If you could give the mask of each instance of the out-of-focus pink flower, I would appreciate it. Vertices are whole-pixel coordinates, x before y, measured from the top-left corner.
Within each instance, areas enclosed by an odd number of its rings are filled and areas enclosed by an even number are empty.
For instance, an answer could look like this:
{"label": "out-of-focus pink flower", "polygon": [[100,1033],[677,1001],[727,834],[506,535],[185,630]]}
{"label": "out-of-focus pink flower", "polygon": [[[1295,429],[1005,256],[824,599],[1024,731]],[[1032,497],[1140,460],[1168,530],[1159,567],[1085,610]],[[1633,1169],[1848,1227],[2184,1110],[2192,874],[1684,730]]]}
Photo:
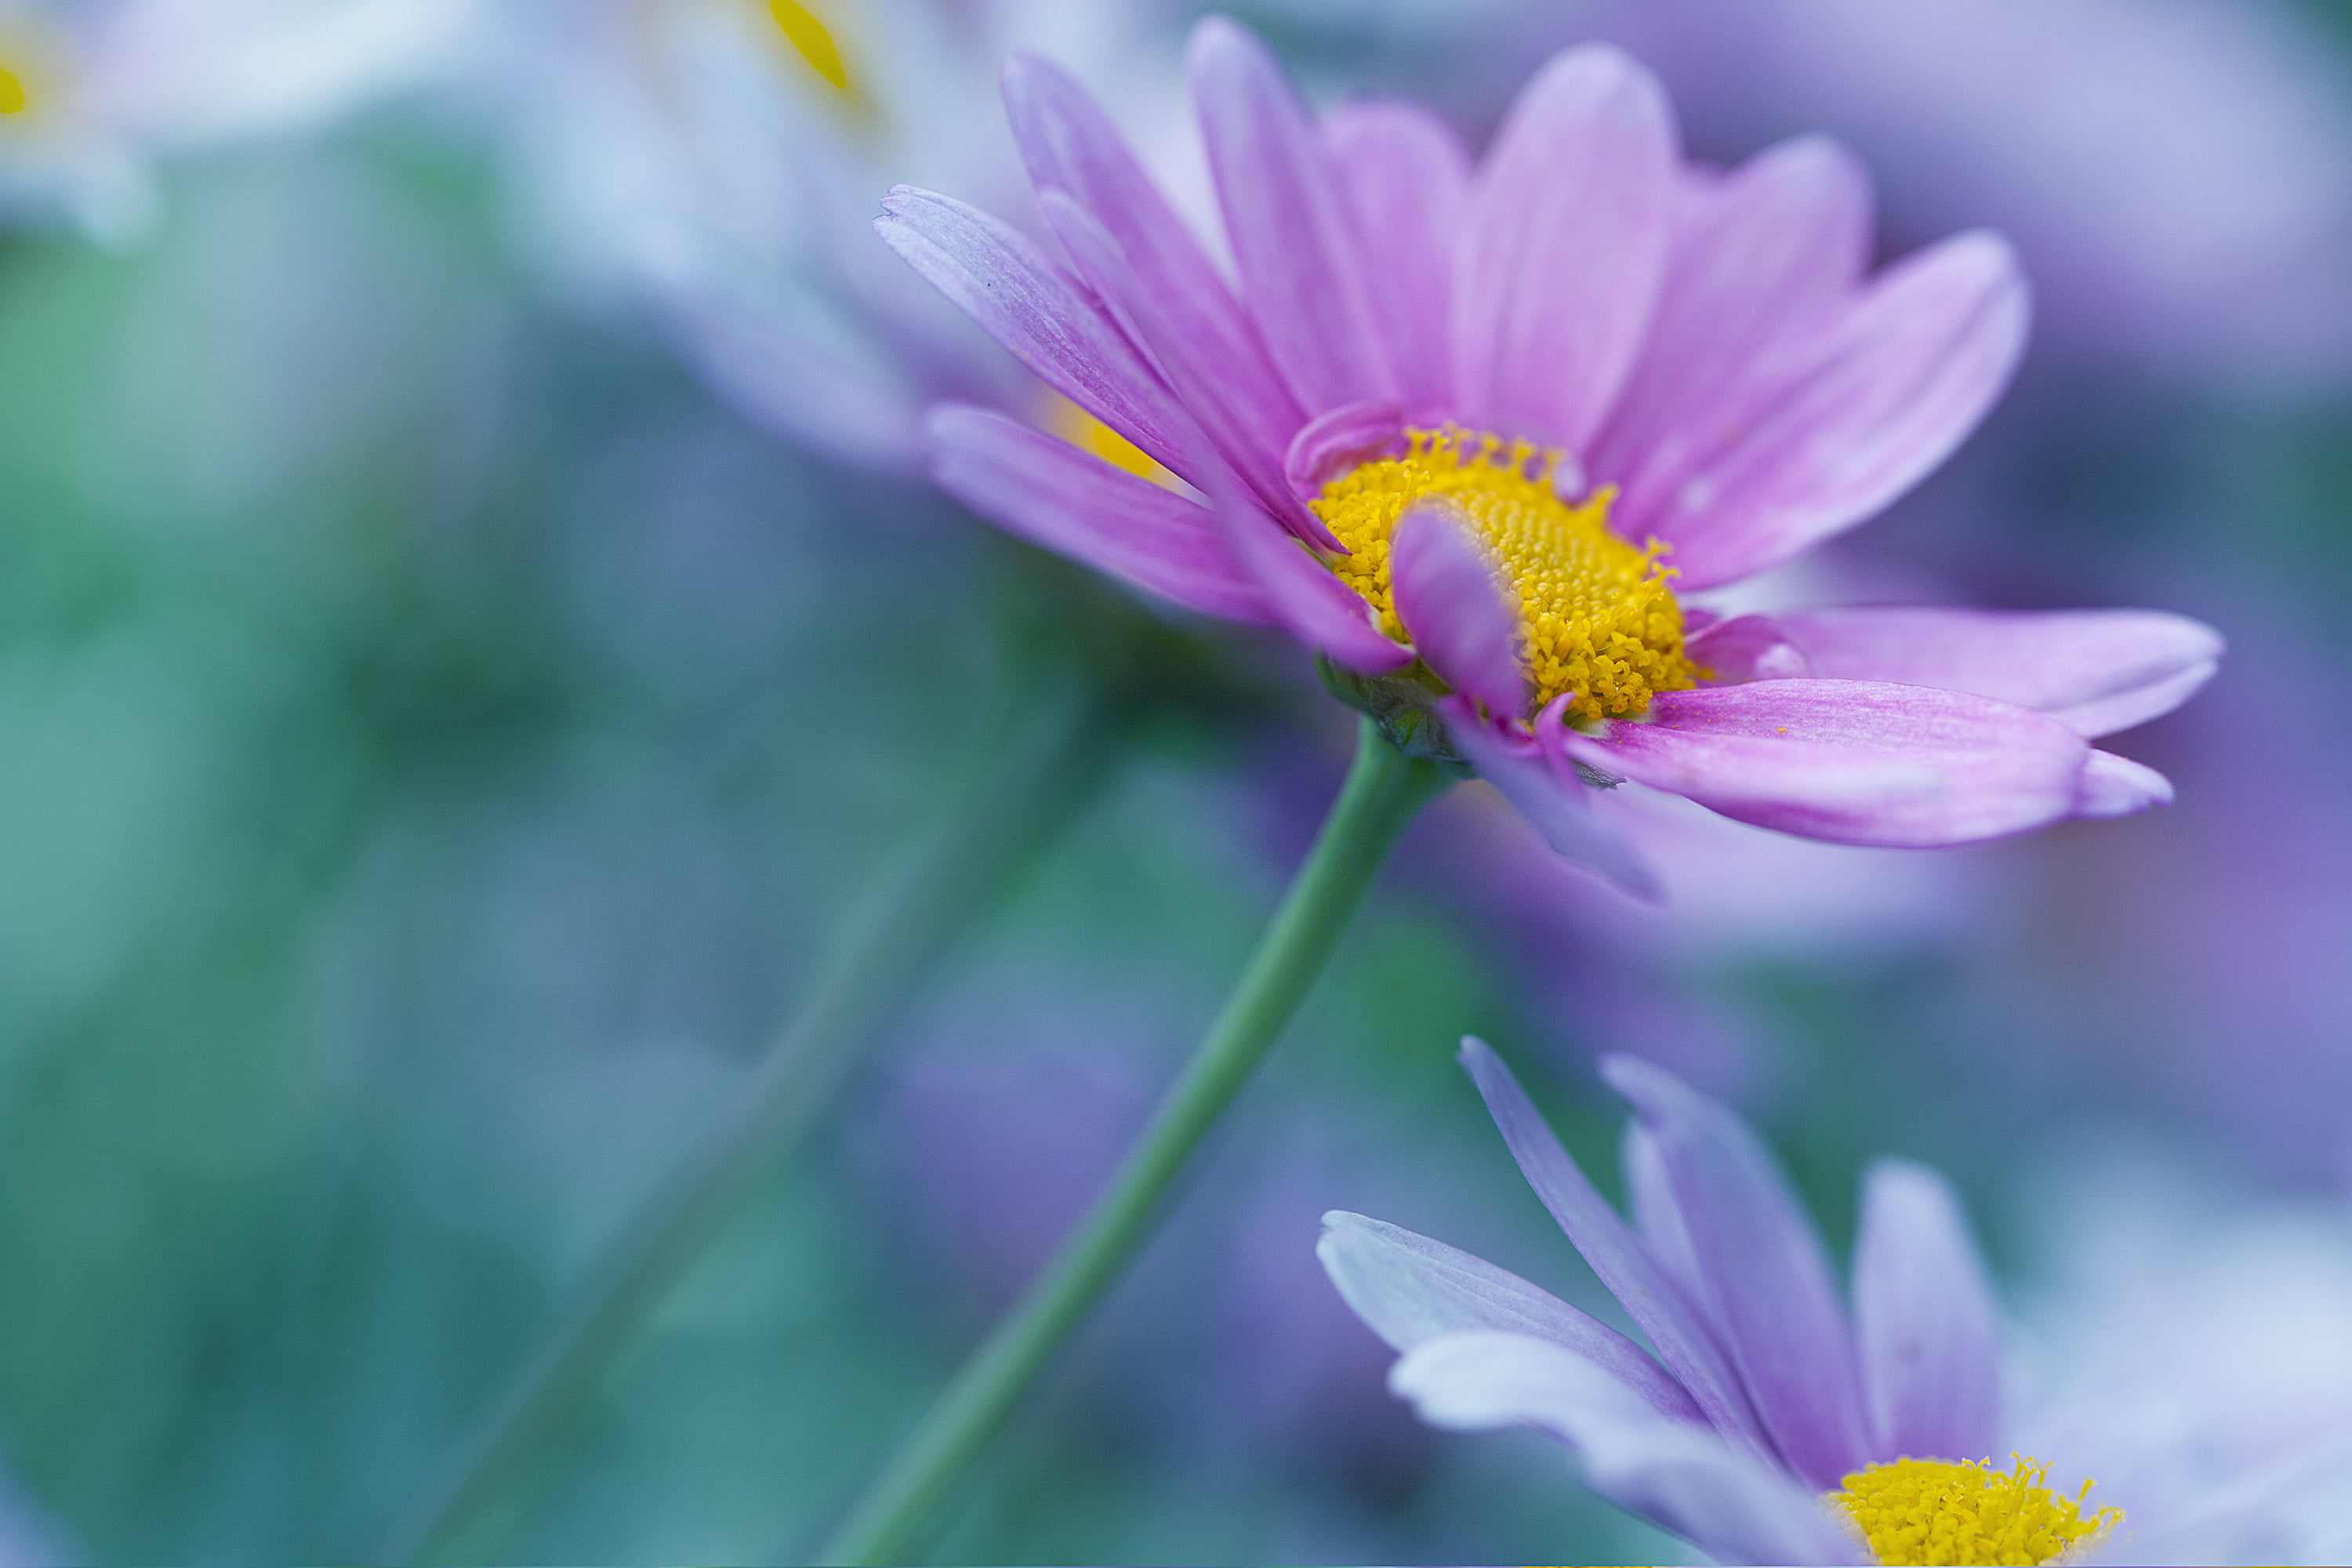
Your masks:
{"label": "out-of-focus pink flower", "polygon": [[310,130],[379,93],[430,77],[453,63],[477,15],[478,0],[15,0],[0,7],[0,201],[28,217],[60,211],[94,238],[121,245],[142,237],[160,213],[152,163],[159,157],[269,135]]}
{"label": "out-of-focus pink flower", "polygon": [[1640,67],[1609,48],[1571,49],[1537,74],[1476,170],[1444,125],[1408,104],[1355,105],[1315,122],[1252,35],[1215,18],[1194,33],[1192,85],[1240,286],[1237,297],[1083,90],[1042,60],[1017,59],[1005,83],[1013,127],[1067,268],[982,211],[919,188],[893,190],[878,231],[1038,376],[1138,449],[1126,470],[992,411],[950,405],[932,416],[939,481],[985,517],[1200,613],[1282,626],[1361,681],[1351,695],[1400,736],[1486,774],[1563,851],[1637,887],[1648,878],[1590,803],[1594,787],[1633,780],[1758,825],[1835,842],[1920,847],[1995,838],[2072,816],[2124,815],[2169,798],[2163,778],[2087,742],[2170,709],[2212,672],[2221,639],[2195,622],[2144,611],[2023,615],[1879,605],[1719,618],[1676,595],[1724,588],[1797,556],[1874,513],[1944,458],[1998,396],[2024,339],[2025,288],[2001,240],[1965,234],[1870,276],[1867,182],[1842,149],[1813,138],[1783,143],[1725,175],[1683,163],[1664,93]]}

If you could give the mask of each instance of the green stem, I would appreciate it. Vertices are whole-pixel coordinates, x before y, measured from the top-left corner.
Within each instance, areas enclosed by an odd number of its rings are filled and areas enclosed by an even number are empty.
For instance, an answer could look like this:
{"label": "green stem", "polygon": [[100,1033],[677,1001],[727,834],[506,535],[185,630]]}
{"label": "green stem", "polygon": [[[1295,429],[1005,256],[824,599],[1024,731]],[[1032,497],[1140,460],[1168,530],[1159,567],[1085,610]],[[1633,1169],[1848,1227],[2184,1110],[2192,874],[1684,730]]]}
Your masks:
{"label": "green stem", "polygon": [[1397,839],[1418,810],[1452,781],[1435,763],[1401,755],[1367,718],[1360,727],[1356,760],[1341,792],[1237,987],[1108,1188],[1028,1292],[960,1373],[823,1552],[821,1562],[851,1564],[888,1563],[911,1554],[952,1492],[1071,1335],[1149,1239],[1167,1189],[1305,1000]]}
{"label": "green stem", "polygon": [[822,1118],[868,1045],[1007,875],[1072,816],[1101,776],[1109,698],[1072,696],[1006,740],[908,874],[879,900],[814,995],[751,1070],[727,1113],[710,1127],[562,1311],[444,1468],[403,1516],[376,1560],[392,1563],[495,1561],[590,1425],[614,1368],[654,1311],[698,1258],[749,1186]]}

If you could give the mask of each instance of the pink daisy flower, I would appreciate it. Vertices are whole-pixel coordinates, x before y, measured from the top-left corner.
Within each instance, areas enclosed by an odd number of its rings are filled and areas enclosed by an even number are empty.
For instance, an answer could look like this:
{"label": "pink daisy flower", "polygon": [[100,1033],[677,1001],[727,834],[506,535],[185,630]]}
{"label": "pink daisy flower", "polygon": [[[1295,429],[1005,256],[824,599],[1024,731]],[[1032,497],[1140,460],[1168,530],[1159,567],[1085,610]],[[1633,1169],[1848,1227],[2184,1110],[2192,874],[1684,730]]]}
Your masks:
{"label": "pink daisy flower", "polygon": [[1284,626],[1322,656],[1334,691],[1381,720],[1393,741],[1485,774],[1561,849],[1638,887],[1644,873],[1589,803],[1591,791],[1633,780],[1762,826],[1850,844],[1943,847],[2168,801],[2165,779],[2089,742],[2174,707],[2213,673],[2221,639],[2199,623],[2148,611],[2023,614],[1879,605],[1723,618],[1689,601],[1786,562],[1883,508],[1941,461],[1980,419],[2009,377],[2026,332],[2027,290],[2004,241],[1967,233],[1871,274],[1868,183],[1849,153],[1817,137],[1777,145],[1727,174],[1685,163],[1664,93],[1637,63],[1604,47],[1562,52],[1524,89],[1479,166],[1436,118],[1406,103],[1353,104],[1314,119],[1253,35],[1215,17],[1193,34],[1191,75],[1233,265],[1231,283],[1079,88],[1041,59],[1016,59],[1004,82],[1012,128],[1062,256],[1050,258],[1002,222],[945,196],[902,185],[885,200],[884,239],[1048,384],[1135,448],[1121,464],[992,412],[949,405],[931,416],[935,476],[948,491],[1009,530],[1202,614]]}

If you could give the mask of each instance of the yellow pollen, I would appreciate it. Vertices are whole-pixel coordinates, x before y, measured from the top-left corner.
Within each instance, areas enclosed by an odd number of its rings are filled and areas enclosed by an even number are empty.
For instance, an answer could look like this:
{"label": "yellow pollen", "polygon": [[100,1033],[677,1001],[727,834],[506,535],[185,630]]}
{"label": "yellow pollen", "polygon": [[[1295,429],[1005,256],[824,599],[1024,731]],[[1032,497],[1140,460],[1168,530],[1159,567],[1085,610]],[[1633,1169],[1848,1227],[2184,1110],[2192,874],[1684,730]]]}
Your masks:
{"label": "yellow pollen", "polygon": [[1180,483],[1175,475],[1117,431],[1066,399],[1055,395],[1047,414],[1047,424],[1055,435],[1124,471],[1166,489],[1175,489]]}
{"label": "yellow pollen", "polygon": [[1390,536],[1407,508],[1426,498],[1444,497],[1462,516],[1517,595],[1523,631],[1522,658],[1539,709],[1564,693],[1574,693],[1567,715],[1580,723],[1643,714],[1655,691],[1692,689],[1698,673],[1684,651],[1683,616],[1659,558],[1666,547],[1654,541],[1639,550],[1609,531],[1608,513],[1616,491],[1606,487],[1572,507],[1557,497],[1551,479],[1561,454],[1451,427],[1437,431],[1410,430],[1407,454],[1370,462],[1326,483],[1309,508],[1351,553],[1328,562],[1333,571],[1377,610],[1384,631],[1399,641],[1410,640],[1392,603],[1389,569]]}
{"label": "yellow pollen", "polygon": [[2080,1506],[2095,1483],[2087,1479],[2072,1500],[2048,1487],[2048,1467],[2012,1454],[2013,1472],[1996,1472],[1990,1460],[1958,1462],[1903,1458],[1846,1476],[1840,1490],[1824,1495],[1849,1512],[1881,1564],[2026,1565],[2057,1563],[2121,1522],[2122,1509],[2104,1506],[2084,1517]]}
{"label": "yellow pollen", "polygon": [[770,14],[787,40],[814,70],[838,90],[848,91],[850,85],[843,58],[832,34],[811,10],[793,0],[770,0]]}

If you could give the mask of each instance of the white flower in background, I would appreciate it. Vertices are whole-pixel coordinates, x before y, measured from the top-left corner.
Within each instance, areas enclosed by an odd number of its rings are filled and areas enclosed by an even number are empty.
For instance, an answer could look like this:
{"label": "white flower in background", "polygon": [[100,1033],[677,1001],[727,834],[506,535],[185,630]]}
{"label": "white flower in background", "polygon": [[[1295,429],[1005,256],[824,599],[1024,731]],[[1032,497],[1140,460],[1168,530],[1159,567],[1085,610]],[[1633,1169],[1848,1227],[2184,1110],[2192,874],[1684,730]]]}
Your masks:
{"label": "white flower in background", "polygon": [[134,241],[152,226],[161,211],[154,166],[159,158],[256,138],[312,130],[375,96],[418,80],[454,58],[479,0],[0,0],[0,208],[20,223],[62,216],[93,238],[116,245]]}
{"label": "white flower in background", "polygon": [[756,425],[851,463],[910,473],[919,465],[924,409],[948,396],[1045,417],[1050,406],[1038,385],[917,277],[887,263],[869,228],[883,190],[909,180],[957,190],[1028,216],[1025,183],[999,105],[998,70],[1016,50],[1038,49],[1108,93],[1149,154],[1171,149],[1183,110],[1171,48],[1151,49],[1165,7],[1073,0],[518,0],[477,85],[512,138],[519,196],[535,243],[566,284],[593,301],[646,309],[716,394]]}

